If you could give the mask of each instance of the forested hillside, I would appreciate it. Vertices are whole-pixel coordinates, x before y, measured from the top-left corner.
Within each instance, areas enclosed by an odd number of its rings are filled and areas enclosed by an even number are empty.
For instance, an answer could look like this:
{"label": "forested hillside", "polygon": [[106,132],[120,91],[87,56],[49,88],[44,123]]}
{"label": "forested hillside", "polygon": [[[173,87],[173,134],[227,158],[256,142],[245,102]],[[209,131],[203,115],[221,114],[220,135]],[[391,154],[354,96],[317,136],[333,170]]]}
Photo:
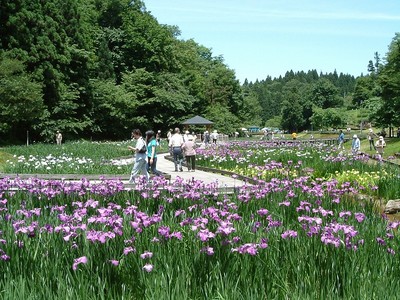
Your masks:
{"label": "forested hillside", "polygon": [[[336,125],[346,122],[338,109],[345,110],[364,107],[370,114],[370,109],[365,107],[371,106],[376,114],[366,116],[383,125],[399,125],[398,109],[399,103],[399,47],[397,34],[391,45],[392,51],[385,65],[379,61],[368,65],[368,75],[358,78],[340,73],[318,74],[315,70],[295,73],[290,71],[282,78],[268,78],[260,81],[240,84],[233,70],[224,63],[223,57],[214,56],[209,45],[200,45],[195,40],[181,40],[179,27],[161,24],[146,9],[144,0],[2,0],[0,6],[0,142],[25,141],[28,131],[31,141],[53,141],[56,130],[61,130],[66,138],[118,139],[129,137],[131,128],[137,127],[145,130],[149,128],[166,130],[195,115],[201,115],[214,121],[217,129],[228,134],[243,126],[274,124],[289,131]],[[337,120],[333,117],[338,113],[342,117]],[[326,114],[335,121],[327,120]]]}

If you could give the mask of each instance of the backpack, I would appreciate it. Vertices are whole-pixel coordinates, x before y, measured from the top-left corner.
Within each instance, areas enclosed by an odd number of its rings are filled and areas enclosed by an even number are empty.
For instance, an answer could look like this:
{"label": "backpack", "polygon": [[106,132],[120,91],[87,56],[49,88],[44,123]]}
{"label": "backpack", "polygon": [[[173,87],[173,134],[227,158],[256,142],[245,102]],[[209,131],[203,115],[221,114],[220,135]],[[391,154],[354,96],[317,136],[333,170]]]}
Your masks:
{"label": "backpack", "polygon": [[142,148],[137,152],[139,153],[143,153],[141,154],[146,153],[146,149],[147,151],[146,147],[146,143],[144,141]]}

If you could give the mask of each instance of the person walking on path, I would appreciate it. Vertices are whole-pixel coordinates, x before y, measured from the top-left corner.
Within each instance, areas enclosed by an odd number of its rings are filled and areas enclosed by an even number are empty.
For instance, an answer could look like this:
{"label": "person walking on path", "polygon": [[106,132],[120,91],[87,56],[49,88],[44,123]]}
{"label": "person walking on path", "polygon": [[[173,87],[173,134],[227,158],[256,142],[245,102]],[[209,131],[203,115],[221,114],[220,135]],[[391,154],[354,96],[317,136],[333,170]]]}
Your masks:
{"label": "person walking on path", "polygon": [[169,143],[170,152],[172,152],[173,158],[174,159],[175,171],[176,173],[178,170],[178,166],[180,171],[183,171],[182,166],[183,155],[182,150],[182,146],[184,142],[183,139],[182,135],[180,134],[180,130],[179,128],[175,128],[174,133],[171,137]]}
{"label": "person walking on path", "polygon": [[154,131],[150,130],[145,133],[146,137],[147,151],[147,159],[148,157],[147,166],[147,171],[157,176],[161,176],[163,174],[157,170],[157,152],[158,142],[156,138],[154,136]]}
{"label": "person walking on path", "polygon": [[338,147],[339,151],[340,149],[344,149],[344,142],[345,136],[342,130],[341,129],[339,134],[338,141]]}
{"label": "person walking on path", "polygon": [[384,138],[383,136],[379,136],[379,138],[376,143],[375,147],[376,147],[377,152],[382,160],[383,157],[384,151],[385,146],[386,148],[386,142],[385,144]]}
{"label": "person walking on path", "polygon": [[57,130],[56,135],[56,143],[57,145],[61,145],[62,141],[62,133],[61,135],[60,131]]}
{"label": "person walking on path", "polygon": [[353,155],[355,155],[359,153],[360,151],[360,140],[357,135],[353,135],[352,146],[351,148],[352,150]]}
{"label": "person walking on path", "polygon": [[161,146],[161,130],[158,130],[157,134],[156,135],[157,146]]}
{"label": "person walking on path", "polygon": [[218,139],[219,135],[217,131],[218,130],[214,130],[212,134],[211,135],[212,143],[215,144],[216,144]]}
{"label": "person walking on path", "polygon": [[128,149],[135,153],[134,163],[131,174],[129,182],[131,184],[135,182],[135,178],[140,174],[145,176],[147,182],[149,179],[149,175],[147,171],[146,152],[146,144],[139,129],[134,129],[132,132],[132,137],[136,140],[136,144],[135,147],[129,146],[128,145]]}
{"label": "person walking on path", "polygon": [[189,136],[187,141],[182,145],[182,149],[183,149],[185,154],[187,167],[188,167],[188,171],[191,172],[189,171],[195,172],[195,158],[196,160],[195,144],[193,140],[194,139],[193,136]]}
{"label": "person walking on path", "polygon": [[372,128],[370,128],[368,134],[367,134],[369,142],[369,144],[370,150],[371,152],[373,147],[376,152],[376,147],[374,141],[374,136],[378,136],[373,132]]}
{"label": "person walking on path", "polygon": [[207,146],[209,144],[210,140],[210,135],[208,131],[205,131],[204,134],[203,138],[205,146]]}

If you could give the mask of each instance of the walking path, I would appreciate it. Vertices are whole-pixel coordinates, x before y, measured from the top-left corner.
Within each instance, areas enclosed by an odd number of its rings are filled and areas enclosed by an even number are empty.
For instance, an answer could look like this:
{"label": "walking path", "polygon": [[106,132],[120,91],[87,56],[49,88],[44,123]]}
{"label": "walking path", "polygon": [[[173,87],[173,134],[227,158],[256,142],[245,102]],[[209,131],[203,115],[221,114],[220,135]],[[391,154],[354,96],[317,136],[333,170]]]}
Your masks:
{"label": "walking path", "polygon": [[228,187],[234,187],[241,186],[245,184],[245,182],[237,178],[233,178],[232,176],[224,175],[217,173],[213,173],[205,171],[198,169],[194,172],[188,172],[187,167],[183,167],[184,172],[175,172],[174,163],[166,158],[169,154],[157,154],[157,170],[167,174],[171,175],[171,181],[175,181],[178,177],[187,180],[200,180],[206,183],[218,182],[218,186],[221,188]]}
{"label": "walking path", "polygon": [[[166,153],[167,154],[158,154],[157,165],[157,170],[163,173],[170,182],[175,182],[176,180],[191,181],[199,180],[207,184],[215,183],[218,189],[228,192],[232,191],[237,187],[244,185],[246,182],[237,178],[235,178],[230,175],[222,175],[223,171],[217,172],[209,172],[198,169],[194,172],[189,172],[185,165],[182,172],[175,172],[174,162],[166,158],[170,154]],[[102,178],[109,179],[120,179],[128,189],[130,189],[135,186],[129,183],[130,174],[120,175],[122,174],[114,175],[109,174],[99,175],[77,174],[8,174],[0,173],[0,178],[8,178],[12,179],[18,177],[22,179],[35,178],[53,180],[60,180],[79,181],[84,178],[95,184],[100,183]],[[125,164],[133,165],[133,158],[120,159],[123,160]]]}

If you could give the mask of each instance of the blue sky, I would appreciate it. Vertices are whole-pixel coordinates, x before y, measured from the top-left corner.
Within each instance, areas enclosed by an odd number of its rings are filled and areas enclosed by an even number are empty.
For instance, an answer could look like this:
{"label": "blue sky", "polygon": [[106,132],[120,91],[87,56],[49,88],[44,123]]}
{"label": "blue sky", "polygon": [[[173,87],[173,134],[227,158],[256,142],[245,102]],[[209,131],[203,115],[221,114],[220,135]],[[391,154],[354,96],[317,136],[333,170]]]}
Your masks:
{"label": "blue sky", "polygon": [[378,52],[383,59],[386,55],[388,48],[396,32],[400,32],[400,0],[296,0],[186,0],[143,0],[147,9],[162,24],[177,25],[181,31],[180,38],[186,40],[192,38],[198,43],[212,49],[214,56],[222,55],[226,64],[235,71],[237,77],[242,83],[246,77],[249,81],[262,80],[268,76],[275,77],[283,76],[288,71],[307,71],[313,69],[325,73],[336,71],[357,76],[367,73],[368,61],[374,59],[374,53]]}

